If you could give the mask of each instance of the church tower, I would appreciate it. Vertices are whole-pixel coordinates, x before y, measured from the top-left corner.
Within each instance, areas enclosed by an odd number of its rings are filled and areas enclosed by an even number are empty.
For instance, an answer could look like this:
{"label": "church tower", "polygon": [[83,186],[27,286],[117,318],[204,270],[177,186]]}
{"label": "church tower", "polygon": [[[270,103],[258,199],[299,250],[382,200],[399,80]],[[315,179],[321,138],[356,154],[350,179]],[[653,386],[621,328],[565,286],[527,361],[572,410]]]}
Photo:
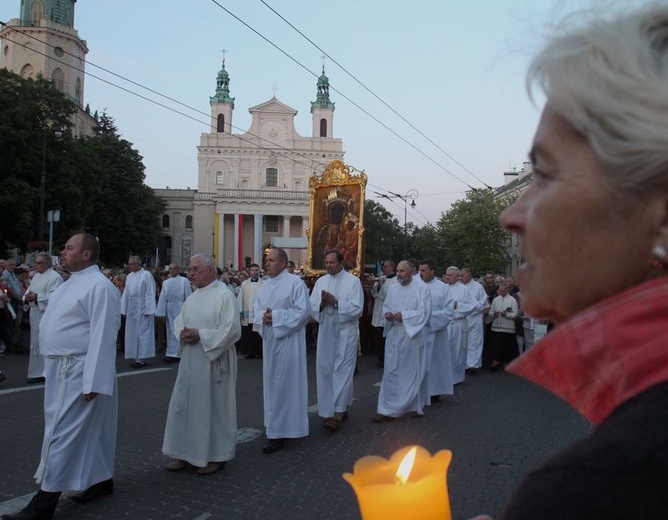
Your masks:
{"label": "church tower", "polygon": [[52,81],[58,90],[75,102],[79,110],[73,119],[75,135],[90,135],[96,122],[84,108],[85,57],[88,51],[86,41],[80,38],[74,26],[74,13],[76,0],[21,0],[20,11],[20,19],[12,19],[0,30],[1,66],[25,78],[34,78],[39,74]]}
{"label": "church tower", "polygon": [[311,111],[313,122],[313,137],[328,138],[333,138],[333,114],[335,106],[330,100],[329,95],[329,80],[325,73],[325,69],[323,64],[322,73],[317,82],[317,94],[316,101],[311,103]]}
{"label": "church tower", "polygon": [[210,99],[211,110],[212,132],[232,134],[232,115],[234,108],[234,98],[230,97],[229,82],[230,80],[229,75],[225,68],[225,60],[223,57],[222,67],[217,76],[216,85],[216,92]]}

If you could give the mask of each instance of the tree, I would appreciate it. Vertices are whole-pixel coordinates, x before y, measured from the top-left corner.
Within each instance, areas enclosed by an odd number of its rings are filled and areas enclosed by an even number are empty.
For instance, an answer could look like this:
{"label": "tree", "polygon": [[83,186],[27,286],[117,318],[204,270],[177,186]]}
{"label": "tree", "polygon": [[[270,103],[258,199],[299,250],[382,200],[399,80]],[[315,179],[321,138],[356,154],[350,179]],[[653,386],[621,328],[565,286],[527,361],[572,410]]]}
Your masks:
{"label": "tree", "polygon": [[387,259],[399,260],[403,256],[403,230],[397,218],[395,217],[380,204],[372,200],[367,199],[364,204],[365,251],[366,263],[383,261]]}
{"label": "tree", "polygon": [[[86,231],[100,237],[103,262],[114,264],[124,262],[130,252],[141,254],[154,249],[163,242],[159,218],[165,205],[144,182],[144,167],[141,156],[128,141],[121,138],[111,116],[103,114],[95,136],[81,139],[72,137],[70,117],[77,107],[44,78],[26,79],[0,68],[0,180],[2,188],[0,192],[0,251],[16,247],[21,251],[26,250],[30,241],[35,239],[39,221],[42,162],[45,158],[45,210],[61,209],[61,220],[55,228],[55,251],[72,233]],[[62,130],[62,138],[56,139],[53,130]]]}
{"label": "tree", "polygon": [[154,194],[153,190],[144,184],[145,176],[142,156],[133,148],[131,143],[121,138],[112,118],[104,112],[100,118],[96,136],[85,140],[83,147],[99,161],[98,179],[100,190],[92,206],[92,213],[88,220],[88,230],[98,236],[105,261],[111,264],[119,264],[124,262],[130,254],[143,255],[145,251],[152,251],[163,242],[159,216],[164,211],[165,203]]}
{"label": "tree", "polygon": [[505,270],[507,261],[505,253],[509,236],[507,232],[501,228],[499,221],[500,214],[512,201],[508,199],[500,199],[495,197],[492,189],[476,189],[468,192],[465,199],[455,202],[449,210],[442,214],[437,224],[438,239],[444,251],[444,255],[449,265],[466,266],[479,273],[489,270],[500,272]]}

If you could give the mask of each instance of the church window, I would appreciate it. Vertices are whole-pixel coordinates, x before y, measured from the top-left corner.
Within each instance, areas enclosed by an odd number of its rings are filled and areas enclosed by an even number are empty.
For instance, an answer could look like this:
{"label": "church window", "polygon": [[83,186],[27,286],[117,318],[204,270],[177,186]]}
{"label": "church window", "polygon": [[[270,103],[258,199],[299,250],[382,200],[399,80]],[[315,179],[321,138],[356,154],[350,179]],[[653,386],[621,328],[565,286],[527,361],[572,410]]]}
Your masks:
{"label": "church window", "polygon": [[218,114],[217,119],[217,132],[222,134],[225,130],[225,118],[224,114]]}
{"label": "church window", "polygon": [[191,215],[187,215],[185,219],[185,228],[191,230],[193,227],[193,218]]}
{"label": "church window", "polygon": [[265,187],[278,187],[278,170],[275,168],[266,168],[266,176]]}
{"label": "church window", "polygon": [[4,56],[7,56],[9,52],[9,48],[8,45],[5,45],[4,49],[3,53],[4,51]]}
{"label": "church window", "polygon": [[165,228],[169,228],[170,226],[170,219],[169,215],[165,214],[162,218],[162,227]]}
{"label": "church window", "polygon": [[41,0],[36,0],[33,4],[31,16],[32,16],[32,21],[33,25],[38,25],[41,20],[43,19],[44,15],[44,8],[43,4]]}
{"label": "church window", "polygon": [[221,171],[216,171],[216,175],[215,182],[217,185],[222,185],[223,183],[223,172]]}
{"label": "church window", "polygon": [[25,79],[32,78],[33,76],[33,67],[29,64],[27,64],[21,69],[20,76]]}
{"label": "church window", "polygon": [[81,104],[81,82],[80,78],[77,78],[75,84],[75,92],[74,96],[76,104]]}
{"label": "church window", "polygon": [[56,68],[52,74],[51,79],[56,89],[62,92],[64,91],[64,74],[60,68]]}
{"label": "church window", "polygon": [[278,233],[279,229],[279,216],[265,216],[264,219],[265,232],[270,233]]}
{"label": "church window", "polygon": [[327,137],[327,120],[324,118],[323,117],[320,121],[320,137]]}

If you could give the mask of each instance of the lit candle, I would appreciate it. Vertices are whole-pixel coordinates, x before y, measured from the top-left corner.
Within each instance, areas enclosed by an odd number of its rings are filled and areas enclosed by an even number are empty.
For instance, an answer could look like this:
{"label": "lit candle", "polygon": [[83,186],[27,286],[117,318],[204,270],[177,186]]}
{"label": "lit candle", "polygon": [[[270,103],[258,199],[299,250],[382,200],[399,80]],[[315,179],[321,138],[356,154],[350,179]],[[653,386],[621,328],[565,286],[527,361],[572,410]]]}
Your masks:
{"label": "lit candle", "polygon": [[363,520],[451,520],[451,514],[447,486],[447,470],[453,454],[448,450],[441,450],[433,456],[424,448],[417,446],[409,446],[396,451],[389,460],[376,456],[363,457],[356,462],[353,473],[344,473],[343,478],[353,487],[358,500]]}

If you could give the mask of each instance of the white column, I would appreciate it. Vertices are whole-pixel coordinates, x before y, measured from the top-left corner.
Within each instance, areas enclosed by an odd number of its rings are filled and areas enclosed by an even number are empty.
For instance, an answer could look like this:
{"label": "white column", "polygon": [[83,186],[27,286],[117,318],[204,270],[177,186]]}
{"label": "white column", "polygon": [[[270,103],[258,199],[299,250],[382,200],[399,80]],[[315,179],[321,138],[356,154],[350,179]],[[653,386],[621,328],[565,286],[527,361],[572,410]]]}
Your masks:
{"label": "white column", "polygon": [[254,257],[253,255],[254,262],[261,266],[263,268],[262,264],[263,248],[262,232],[263,232],[263,214],[255,214],[254,217]]}
{"label": "white column", "polygon": [[224,247],[225,237],[225,218],[224,220],[225,214],[221,213],[217,214],[218,220],[218,232],[217,255],[217,263],[218,267],[222,268],[225,262],[225,251]]}
{"label": "white column", "polygon": [[305,238],[306,237],[306,233],[309,226],[309,218],[307,217],[302,217],[302,234]]}
{"label": "white column", "polygon": [[290,237],[290,216],[284,216],[283,219],[284,219],[283,226],[283,237]]}
{"label": "white column", "polygon": [[234,216],[234,249],[233,247],[234,254],[233,258],[232,263],[235,269],[238,268],[237,263],[239,255],[239,214],[235,213]]}

